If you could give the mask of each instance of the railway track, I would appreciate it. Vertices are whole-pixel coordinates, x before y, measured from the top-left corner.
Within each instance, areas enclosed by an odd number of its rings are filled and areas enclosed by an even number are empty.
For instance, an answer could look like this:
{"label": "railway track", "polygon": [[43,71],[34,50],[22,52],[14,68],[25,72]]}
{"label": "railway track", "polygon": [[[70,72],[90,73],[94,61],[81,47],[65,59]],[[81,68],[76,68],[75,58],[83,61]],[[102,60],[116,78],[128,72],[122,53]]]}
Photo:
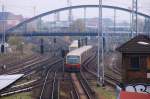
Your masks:
{"label": "railway track", "polygon": [[[97,67],[96,69],[97,65],[96,62],[97,64],[96,56],[97,56],[95,52],[95,55],[94,55],[84,63],[81,69],[81,71],[80,71],[83,76],[85,76],[86,80],[87,78],[87,81],[91,82],[89,81],[92,80],[90,81],[95,80],[97,79]],[[121,79],[121,76],[119,71],[114,70],[110,69],[112,70],[109,69],[110,71],[106,71],[104,75],[105,79],[105,82],[110,85],[114,87],[116,87],[116,84],[120,83]],[[109,72],[111,71],[111,73]],[[92,78],[94,79],[91,79]]]}
{"label": "railway track", "polygon": [[60,88],[59,81],[57,79],[57,73],[55,72],[53,81],[52,88],[51,99],[59,99],[59,92]]}
{"label": "railway track", "polygon": [[[96,96],[94,91],[91,87],[87,79],[84,75],[84,74],[81,73],[83,71],[80,71],[80,73],[71,73],[65,73],[66,76],[64,78],[66,79],[64,79],[67,84],[64,84],[61,86],[67,86],[67,87],[61,88],[63,89],[62,93],[64,92],[66,94],[65,98],[63,97],[60,98],[63,99],[95,99],[95,95]],[[91,60],[91,58],[87,59],[90,60]],[[69,89],[68,86],[69,85],[70,88]],[[61,82],[63,83],[63,81]]]}
{"label": "railway track", "polygon": [[[15,70],[17,71],[18,68],[21,68],[30,63],[36,61],[38,61],[38,59],[42,58],[38,56],[40,55],[35,55],[31,56],[28,56],[22,59],[17,60],[19,59],[15,59],[15,61],[11,62],[8,60],[7,59],[7,64],[4,65],[6,65],[6,69],[0,74],[5,74],[3,73],[8,74],[9,74]],[[0,64],[5,64],[3,62]],[[13,58],[13,60],[14,60],[14,59]]]}
{"label": "railway track", "polygon": [[87,81],[81,73],[81,75],[79,74],[71,73],[71,79],[72,79],[75,90],[76,93],[78,98],[76,99],[95,99],[94,96],[95,98],[94,92],[91,88]]}
{"label": "railway track", "polygon": [[[40,78],[39,78],[35,80],[32,80],[28,82],[13,86],[9,89],[8,90],[4,90],[3,93],[2,91],[0,95],[2,96],[6,96],[11,95],[17,93],[23,92],[30,91],[36,88],[42,87],[44,82],[44,80]],[[51,63],[47,64],[47,68],[53,68],[54,65],[63,60],[61,59],[54,61]],[[50,81],[46,82],[49,83],[50,83]]]}
{"label": "railway track", "polygon": [[[62,66],[62,60],[58,61],[57,63],[53,64],[54,65],[50,68],[48,70],[46,74],[46,76],[44,80],[44,81],[40,94],[39,98],[42,99],[58,99],[59,95],[59,83],[57,77],[57,72],[59,68],[62,68],[59,66]],[[49,82],[51,83],[48,83]]]}
{"label": "railway track", "polygon": [[[71,82],[73,90],[71,90],[70,95],[71,95],[71,99],[80,99],[80,97],[77,89],[75,85],[74,80],[71,80]],[[70,77],[71,79],[71,74]]]}
{"label": "railway track", "polygon": [[59,86],[61,86],[59,89],[59,99],[79,99],[76,88],[75,87],[73,81],[71,77],[71,74],[69,73],[64,72],[62,75],[64,75],[61,77],[63,78],[59,80]]}
{"label": "railway track", "polygon": [[40,64],[40,63],[45,61],[48,60],[48,57],[44,58],[40,56],[39,56],[32,58],[28,59],[28,60],[16,65],[12,68],[8,69],[10,70],[6,72],[8,72],[8,74],[14,74],[22,72],[22,73],[26,72],[26,69],[28,69],[33,66],[35,67],[35,65]]}
{"label": "railway track", "polygon": [[[21,67],[21,64],[19,67],[18,65],[29,61],[35,58],[39,57],[40,56],[35,54],[32,56],[26,56],[21,58],[14,56],[15,57],[10,57],[2,61],[1,59],[0,66],[0,68],[1,66],[0,71],[1,69],[0,74],[7,74],[13,70],[14,70]],[[4,69],[3,67],[5,64],[6,68]]]}
{"label": "railway track", "polygon": [[[110,75],[110,72],[105,72],[104,76],[105,78],[105,82],[110,85],[114,87],[116,86],[116,84],[120,83],[121,79],[120,81],[121,77],[120,79],[121,76],[120,73],[117,73],[119,72],[114,70],[110,69],[112,70],[108,69],[114,73],[114,74],[111,73]],[[93,60],[91,59],[90,61],[86,63],[88,65],[83,66],[83,69],[87,71],[88,73],[92,75],[96,78],[97,78],[97,72],[96,74],[97,70],[97,67],[96,69],[97,65],[95,62],[95,60]],[[94,58],[93,56],[93,59],[95,58],[96,60],[96,54]],[[92,69],[91,67],[92,65]]]}

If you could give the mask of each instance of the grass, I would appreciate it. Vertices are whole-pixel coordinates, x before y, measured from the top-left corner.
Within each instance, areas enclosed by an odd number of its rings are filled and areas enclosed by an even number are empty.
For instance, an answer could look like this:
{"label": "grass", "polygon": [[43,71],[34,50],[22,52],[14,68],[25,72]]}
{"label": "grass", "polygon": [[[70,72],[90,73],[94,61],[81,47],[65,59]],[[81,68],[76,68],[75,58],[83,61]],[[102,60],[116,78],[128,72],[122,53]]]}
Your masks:
{"label": "grass", "polygon": [[114,90],[110,88],[111,89],[107,88],[99,87],[95,87],[96,93],[98,95],[98,99],[116,99],[116,95],[115,90]]}
{"label": "grass", "polygon": [[0,97],[0,99],[32,99],[31,94],[30,92],[23,92],[25,93],[20,93],[9,96],[5,97]]}

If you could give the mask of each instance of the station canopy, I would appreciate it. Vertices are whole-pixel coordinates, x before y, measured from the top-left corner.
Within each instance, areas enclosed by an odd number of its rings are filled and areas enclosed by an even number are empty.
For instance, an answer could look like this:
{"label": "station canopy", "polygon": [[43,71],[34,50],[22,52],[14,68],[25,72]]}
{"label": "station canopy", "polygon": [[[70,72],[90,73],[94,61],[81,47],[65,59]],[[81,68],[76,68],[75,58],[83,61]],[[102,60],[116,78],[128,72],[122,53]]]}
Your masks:
{"label": "station canopy", "polygon": [[0,90],[1,90],[5,88],[16,81],[24,75],[25,74],[15,74],[11,75],[0,75]]}

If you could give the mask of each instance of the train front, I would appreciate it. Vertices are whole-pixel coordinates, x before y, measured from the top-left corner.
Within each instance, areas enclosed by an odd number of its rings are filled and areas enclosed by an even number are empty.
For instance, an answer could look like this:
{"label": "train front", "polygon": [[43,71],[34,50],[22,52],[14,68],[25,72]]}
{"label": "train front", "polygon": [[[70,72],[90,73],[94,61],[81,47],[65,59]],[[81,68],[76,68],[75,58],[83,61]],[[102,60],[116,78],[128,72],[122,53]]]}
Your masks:
{"label": "train front", "polygon": [[80,56],[70,55],[69,54],[66,58],[65,71],[68,72],[79,72],[80,70],[80,64],[81,66],[80,61]]}

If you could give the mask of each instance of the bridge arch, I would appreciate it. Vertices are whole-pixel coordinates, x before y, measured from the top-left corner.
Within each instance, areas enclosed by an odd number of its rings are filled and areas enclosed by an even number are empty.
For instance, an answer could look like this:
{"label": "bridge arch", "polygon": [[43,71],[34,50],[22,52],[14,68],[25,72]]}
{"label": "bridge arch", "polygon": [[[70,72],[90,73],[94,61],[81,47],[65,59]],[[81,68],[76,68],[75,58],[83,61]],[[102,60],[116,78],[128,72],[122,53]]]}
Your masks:
{"label": "bridge arch", "polygon": [[[67,10],[71,9],[86,8],[97,8],[100,6],[98,5],[78,5],[76,6],[66,7],[57,9],[50,11],[46,12],[36,16],[24,21],[13,27],[7,30],[6,33],[10,32],[16,29],[21,26],[23,26],[23,25],[32,21],[39,18],[43,17],[47,15],[53,14],[58,12]],[[125,8],[114,6],[106,5],[102,5],[103,8],[114,9],[123,11],[127,12],[132,13],[132,10]],[[139,12],[137,12],[137,14],[146,18],[150,18],[150,16],[146,14]]]}

